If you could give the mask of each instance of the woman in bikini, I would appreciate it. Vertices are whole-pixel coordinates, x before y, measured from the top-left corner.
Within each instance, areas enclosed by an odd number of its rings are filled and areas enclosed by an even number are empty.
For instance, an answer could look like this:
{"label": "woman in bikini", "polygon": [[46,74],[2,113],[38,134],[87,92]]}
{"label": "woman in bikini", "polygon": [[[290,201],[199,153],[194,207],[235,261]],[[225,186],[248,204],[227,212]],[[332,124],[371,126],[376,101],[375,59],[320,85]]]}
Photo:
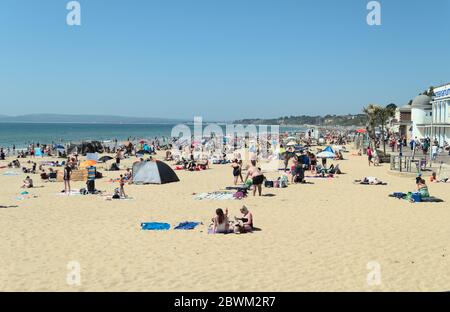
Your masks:
{"label": "woman in bikini", "polygon": [[233,169],[234,185],[237,185],[238,180],[239,176],[241,179],[241,183],[243,183],[244,182],[242,178],[241,167],[241,165],[237,159],[234,159],[231,166]]}
{"label": "woman in bikini", "polygon": [[240,221],[243,223],[241,224],[235,225],[234,230],[234,232],[238,234],[252,232],[253,230],[253,218],[252,214],[245,205],[240,209],[241,214],[242,212],[242,217],[240,218],[235,218],[236,221]]}

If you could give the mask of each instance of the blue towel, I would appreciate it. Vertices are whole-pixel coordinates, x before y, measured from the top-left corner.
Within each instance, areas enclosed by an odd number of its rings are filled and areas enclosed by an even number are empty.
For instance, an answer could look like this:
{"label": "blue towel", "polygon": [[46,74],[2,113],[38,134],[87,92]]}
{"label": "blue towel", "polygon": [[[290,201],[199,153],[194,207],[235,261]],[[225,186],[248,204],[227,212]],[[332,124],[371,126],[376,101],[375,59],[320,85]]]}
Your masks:
{"label": "blue towel", "polygon": [[166,223],[152,222],[148,222],[150,223],[141,223],[141,229],[144,230],[160,230],[158,231],[165,230],[169,230],[170,228],[170,224]]}
{"label": "blue towel", "polygon": [[173,229],[184,230],[191,230],[193,229],[201,223],[199,222],[182,222]]}

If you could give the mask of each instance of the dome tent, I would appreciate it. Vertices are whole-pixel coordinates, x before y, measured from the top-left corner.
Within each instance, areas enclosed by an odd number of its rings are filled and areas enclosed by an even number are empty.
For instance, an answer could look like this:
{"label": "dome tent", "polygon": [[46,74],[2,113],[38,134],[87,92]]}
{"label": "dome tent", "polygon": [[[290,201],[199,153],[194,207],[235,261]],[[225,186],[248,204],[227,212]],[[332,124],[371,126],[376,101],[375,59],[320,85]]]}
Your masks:
{"label": "dome tent", "polygon": [[132,169],[133,181],[134,184],[162,184],[174,182],[178,182],[179,178],[178,177],[169,165],[161,161],[143,161],[143,162],[135,162]]}

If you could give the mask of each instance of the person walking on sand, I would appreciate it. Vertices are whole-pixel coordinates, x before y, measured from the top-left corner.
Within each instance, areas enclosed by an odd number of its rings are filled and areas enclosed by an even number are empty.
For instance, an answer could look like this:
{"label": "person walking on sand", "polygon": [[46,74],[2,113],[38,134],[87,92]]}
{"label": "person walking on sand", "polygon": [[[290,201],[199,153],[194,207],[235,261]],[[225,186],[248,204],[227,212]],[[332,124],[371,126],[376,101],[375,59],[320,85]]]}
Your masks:
{"label": "person walking on sand", "polygon": [[70,183],[72,170],[71,163],[70,159],[66,164],[64,168],[64,175],[63,179],[64,179],[65,192],[68,196],[71,192],[71,187]]}
{"label": "person walking on sand", "polygon": [[251,162],[251,166],[249,167],[247,171],[247,175],[245,179],[247,181],[248,178],[251,177],[253,182],[253,196],[256,196],[256,190],[258,190],[259,197],[260,196],[262,196],[262,185],[264,181],[264,176],[260,168],[256,167],[256,160],[252,160]]}

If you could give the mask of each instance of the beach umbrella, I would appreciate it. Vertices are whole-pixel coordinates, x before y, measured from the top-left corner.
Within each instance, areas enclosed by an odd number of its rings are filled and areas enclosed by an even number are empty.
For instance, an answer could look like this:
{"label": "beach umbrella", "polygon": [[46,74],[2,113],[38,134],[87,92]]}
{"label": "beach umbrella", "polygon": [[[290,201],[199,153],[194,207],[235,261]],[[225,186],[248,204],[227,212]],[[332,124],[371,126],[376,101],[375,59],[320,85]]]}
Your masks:
{"label": "beach umbrella", "polygon": [[317,158],[334,158],[337,156],[333,153],[328,151],[323,151],[316,155]]}
{"label": "beach umbrella", "polygon": [[297,144],[297,143],[292,141],[292,142],[287,143],[286,145],[289,146],[296,146]]}
{"label": "beach umbrella", "polygon": [[113,159],[113,157],[109,156],[102,156],[99,160],[99,162],[105,163],[105,162]]}
{"label": "beach umbrella", "polygon": [[323,151],[324,152],[329,152],[335,154],[334,150],[330,147],[332,146],[330,146],[326,147]]}
{"label": "beach umbrella", "polygon": [[82,162],[80,165],[81,168],[85,168],[93,166],[94,166],[98,163],[94,160],[89,160]]}
{"label": "beach umbrella", "polygon": [[150,154],[150,151],[146,150],[141,150],[137,152],[135,153],[137,154]]}
{"label": "beach umbrella", "polygon": [[362,129],[357,129],[356,132],[359,133],[365,133],[368,131],[366,129],[360,128]]}

